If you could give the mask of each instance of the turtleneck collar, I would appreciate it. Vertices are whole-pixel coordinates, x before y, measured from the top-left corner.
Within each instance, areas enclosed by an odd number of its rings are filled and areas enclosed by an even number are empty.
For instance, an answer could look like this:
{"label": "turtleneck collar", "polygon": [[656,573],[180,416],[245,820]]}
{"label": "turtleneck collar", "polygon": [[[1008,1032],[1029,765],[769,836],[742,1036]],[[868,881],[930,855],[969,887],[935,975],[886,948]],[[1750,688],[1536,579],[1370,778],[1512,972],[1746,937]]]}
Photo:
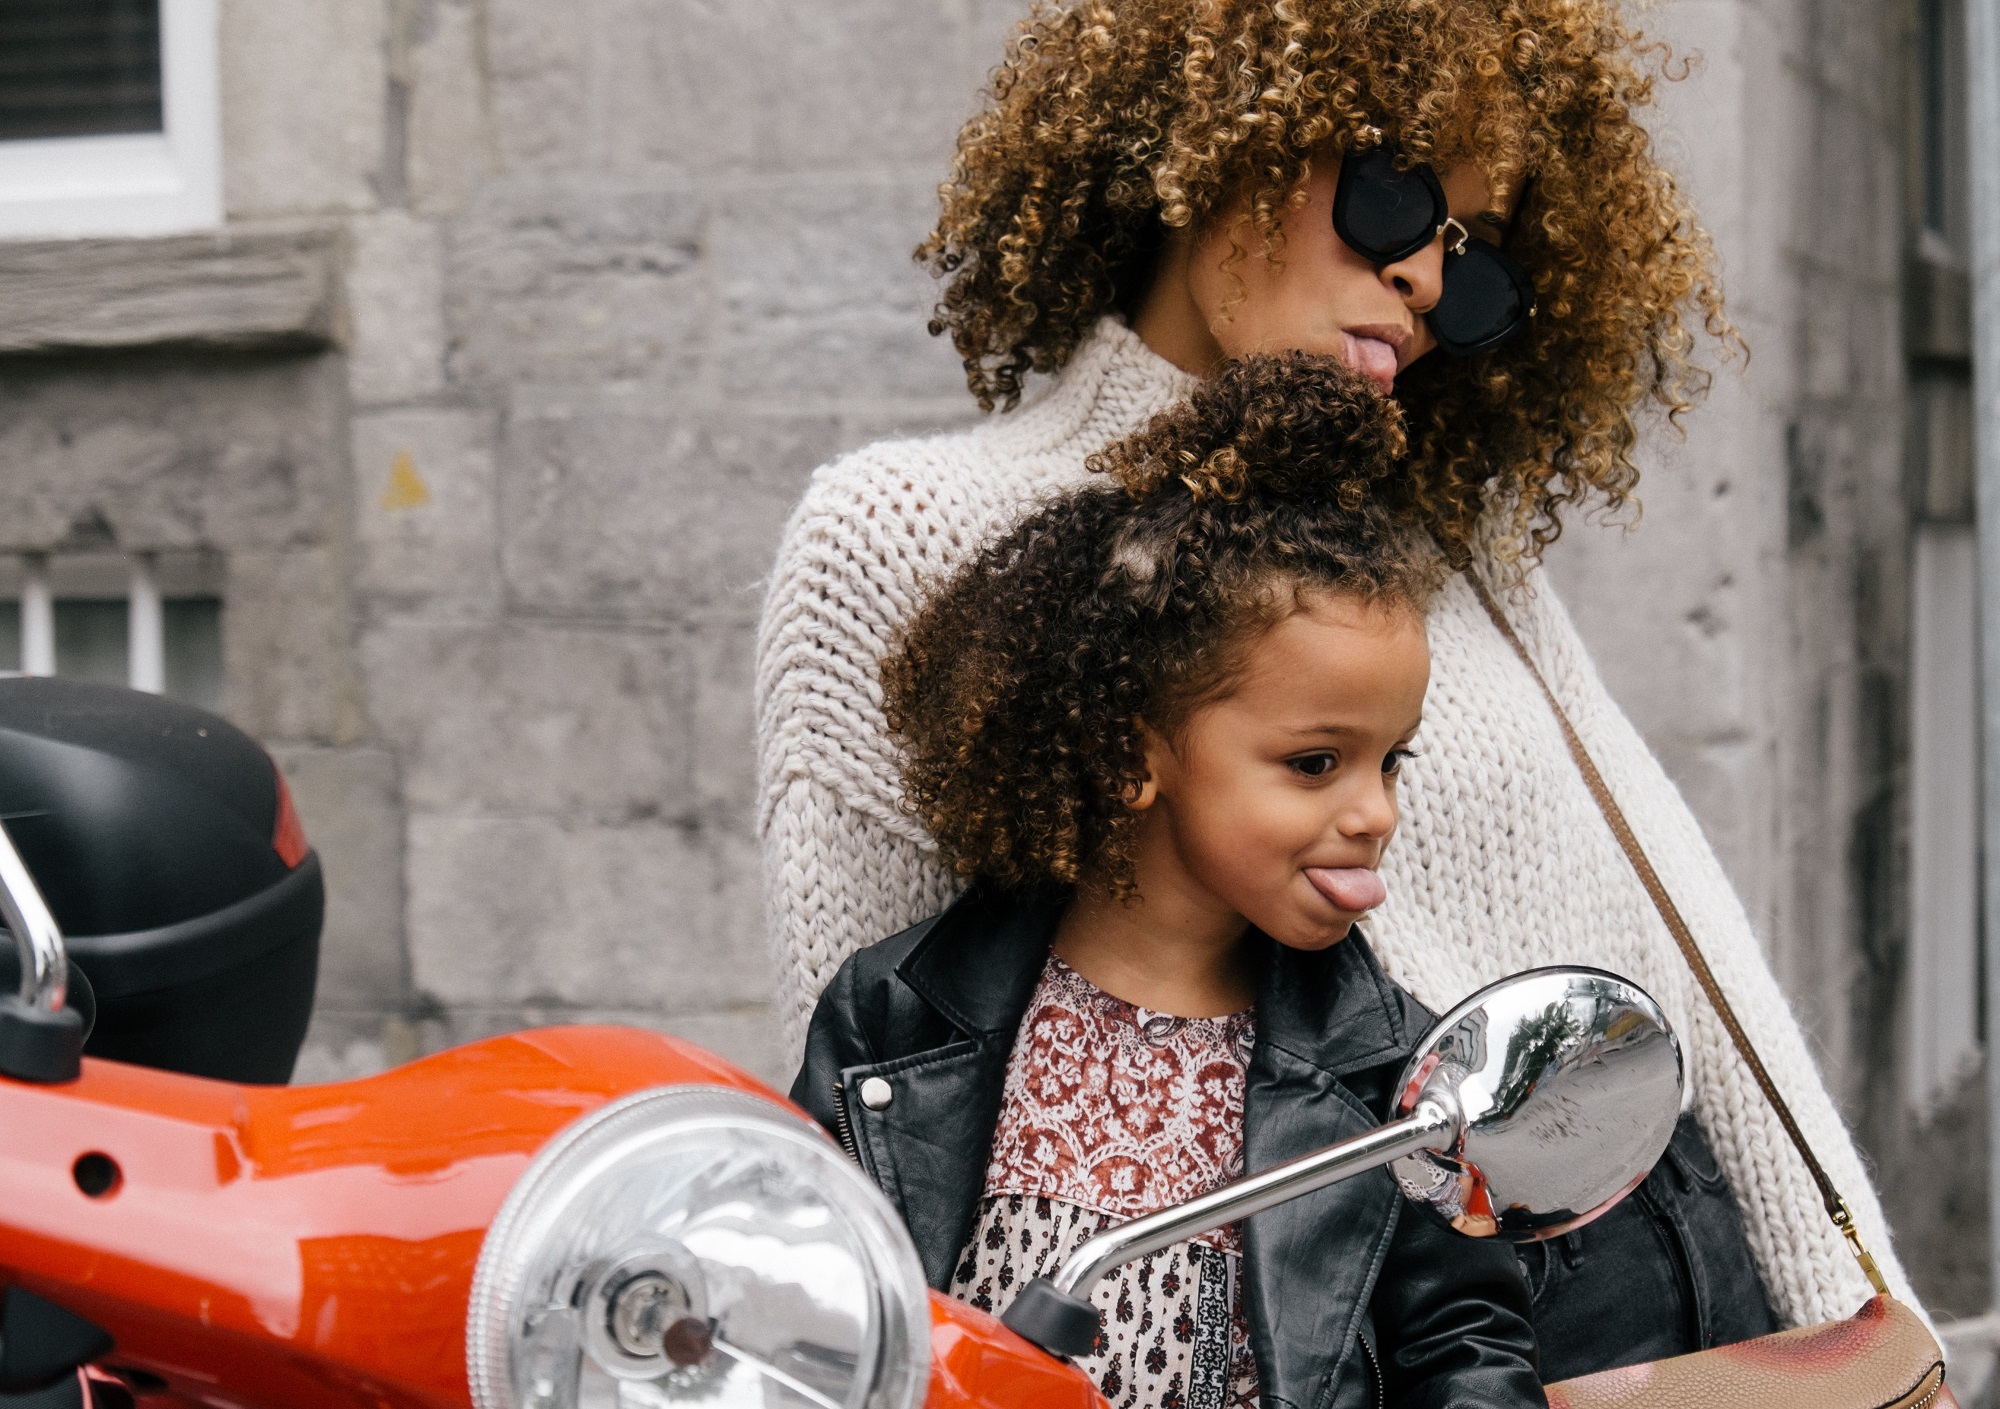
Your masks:
{"label": "turtleneck collar", "polygon": [[1086,455],[1128,434],[1187,395],[1199,381],[1157,354],[1116,315],[1105,315],[1079,345],[1069,361],[1038,396],[1014,412],[999,416],[991,432],[1018,453],[1057,452],[1083,442]]}

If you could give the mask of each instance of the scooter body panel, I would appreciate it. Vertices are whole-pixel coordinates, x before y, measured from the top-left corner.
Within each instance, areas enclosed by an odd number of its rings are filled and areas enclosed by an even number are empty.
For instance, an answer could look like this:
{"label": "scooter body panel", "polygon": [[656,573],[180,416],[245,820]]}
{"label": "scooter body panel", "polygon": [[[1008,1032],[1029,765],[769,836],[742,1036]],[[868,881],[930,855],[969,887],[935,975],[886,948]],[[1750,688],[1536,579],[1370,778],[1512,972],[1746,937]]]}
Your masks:
{"label": "scooter body panel", "polygon": [[[484,1229],[540,1146],[579,1115],[637,1089],[688,1083],[729,1086],[780,1101],[766,1086],[691,1044],[634,1029],[574,1026],[499,1037],[451,1050],[360,1081],[292,1088],[244,1086],[88,1059],[78,1081],[46,1087],[0,1079],[0,1281],[16,1283],[102,1325],[118,1342],[114,1360],[162,1378],[177,1397],[213,1406],[466,1406],[464,1315]],[[77,1160],[106,1155],[118,1167],[115,1187],[95,1198],[78,1186]]]}
{"label": "scooter body panel", "polygon": [[[688,1042],[635,1029],[580,1026],[533,1031],[476,1042],[358,1081],[292,1088],[245,1086],[86,1058],[80,1079],[48,1087],[0,1079],[0,1284],[17,1284],[98,1323],[117,1341],[111,1364],[158,1378],[165,1390],[140,1396],[141,1409],[466,1409],[465,1317],[474,1268],[487,1226],[540,1147],[578,1116],[629,1093],[670,1084],[722,1085],[790,1105],[757,1080]],[[978,1310],[933,1293],[931,1409],[1102,1409],[1104,1402],[1083,1373],[1033,1347]],[[117,1183],[95,1197],[85,1192],[76,1163],[87,1155],[109,1157]]]}
{"label": "scooter body panel", "polygon": [[932,1292],[931,1381],[926,1409],[1085,1409],[1108,1409],[1107,1402],[1084,1372],[1026,1342],[991,1317],[960,1301]]}

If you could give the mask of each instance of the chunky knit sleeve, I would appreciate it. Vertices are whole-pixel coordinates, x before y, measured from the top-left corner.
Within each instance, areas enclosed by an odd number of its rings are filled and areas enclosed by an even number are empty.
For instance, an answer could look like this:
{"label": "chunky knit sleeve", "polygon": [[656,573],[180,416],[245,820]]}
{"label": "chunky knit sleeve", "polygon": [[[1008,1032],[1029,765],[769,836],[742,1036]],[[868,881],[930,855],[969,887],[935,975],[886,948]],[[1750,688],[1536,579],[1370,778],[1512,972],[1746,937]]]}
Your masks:
{"label": "chunky knit sleeve", "polygon": [[896,754],[883,714],[878,665],[916,606],[929,557],[925,542],[943,522],[923,485],[923,442],[887,442],[837,461],[819,470],[787,528],[770,581],[759,632],[756,689],[759,808],[767,923],[787,1044],[796,1053],[818,993],[849,954],[945,907],[957,887],[919,824],[900,810]]}

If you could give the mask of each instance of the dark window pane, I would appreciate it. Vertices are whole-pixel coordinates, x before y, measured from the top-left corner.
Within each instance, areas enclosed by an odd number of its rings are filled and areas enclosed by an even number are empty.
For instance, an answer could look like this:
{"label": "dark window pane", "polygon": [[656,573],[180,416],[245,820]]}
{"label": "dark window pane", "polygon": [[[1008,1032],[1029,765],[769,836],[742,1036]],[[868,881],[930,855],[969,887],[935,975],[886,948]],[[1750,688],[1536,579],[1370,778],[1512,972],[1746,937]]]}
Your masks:
{"label": "dark window pane", "polygon": [[57,675],[66,678],[97,683],[124,685],[129,677],[128,654],[128,607],[123,599],[58,600],[54,603]]}
{"label": "dark window pane", "polygon": [[221,601],[214,598],[167,599],[163,604],[165,647],[165,694],[177,701],[220,713],[222,688]]}
{"label": "dark window pane", "polygon": [[0,140],[163,131],[159,0],[0,0]]}
{"label": "dark window pane", "polygon": [[[163,603],[166,696],[219,713],[222,688],[221,601],[211,597],[167,598]],[[59,599],[55,604],[58,675],[69,678],[121,686],[129,680],[129,607],[124,599]],[[21,663],[19,602],[0,598],[0,672],[18,671]]]}
{"label": "dark window pane", "polygon": [[1947,229],[1947,164],[1946,139],[1948,63],[1945,0],[1922,0],[1920,7],[1919,46],[1919,68],[1920,136],[1924,226],[1943,235]]}

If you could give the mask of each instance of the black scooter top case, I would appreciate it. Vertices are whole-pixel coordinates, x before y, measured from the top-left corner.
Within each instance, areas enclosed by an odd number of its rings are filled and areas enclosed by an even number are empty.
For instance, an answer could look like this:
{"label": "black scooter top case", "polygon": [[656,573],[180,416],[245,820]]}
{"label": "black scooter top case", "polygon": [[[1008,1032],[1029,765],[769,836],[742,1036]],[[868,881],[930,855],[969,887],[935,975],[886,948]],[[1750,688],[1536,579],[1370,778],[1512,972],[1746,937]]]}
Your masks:
{"label": "black scooter top case", "polygon": [[[307,847],[282,777],[268,754],[246,734],[215,715],[149,693],[53,678],[0,678],[0,818],[41,890],[97,1003],[87,1054],[153,1067],[244,1082],[288,1081],[311,1013],[325,901],[319,861]],[[18,961],[11,940],[0,946],[0,992],[18,986]]]}

